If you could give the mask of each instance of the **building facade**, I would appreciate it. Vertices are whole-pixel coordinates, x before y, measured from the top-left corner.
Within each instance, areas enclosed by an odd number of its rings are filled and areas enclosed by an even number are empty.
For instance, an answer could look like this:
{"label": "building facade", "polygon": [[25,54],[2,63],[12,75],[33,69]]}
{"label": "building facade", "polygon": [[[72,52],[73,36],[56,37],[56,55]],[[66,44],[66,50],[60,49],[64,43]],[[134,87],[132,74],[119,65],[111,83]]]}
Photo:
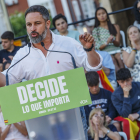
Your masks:
{"label": "building facade", "polygon": [[[56,15],[60,13],[66,16],[68,21],[68,23],[70,23],[84,19],[88,18],[93,17],[95,13],[96,7],[97,6],[95,0],[28,0],[28,5],[30,6],[38,4],[45,6],[49,11],[52,18]],[[68,28],[73,29],[76,27],[81,28],[79,27],[83,28],[83,25],[92,26],[93,26],[94,22],[94,20],[90,20],[90,21],[83,23],[77,24],[79,25],[71,26]]]}
{"label": "building facade", "polygon": [[[9,20],[8,15],[4,1],[5,0],[0,0],[0,22],[1,20],[0,29],[0,37],[5,31],[9,30],[10,32],[12,30],[11,25]],[[0,45],[0,50],[2,48]]]}
{"label": "building facade", "polygon": [[16,11],[21,12],[25,13],[24,12],[28,9],[28,6],[29,8],[27,0],[5,0],[5,3],[8,13],[9,16],[13,15]]}

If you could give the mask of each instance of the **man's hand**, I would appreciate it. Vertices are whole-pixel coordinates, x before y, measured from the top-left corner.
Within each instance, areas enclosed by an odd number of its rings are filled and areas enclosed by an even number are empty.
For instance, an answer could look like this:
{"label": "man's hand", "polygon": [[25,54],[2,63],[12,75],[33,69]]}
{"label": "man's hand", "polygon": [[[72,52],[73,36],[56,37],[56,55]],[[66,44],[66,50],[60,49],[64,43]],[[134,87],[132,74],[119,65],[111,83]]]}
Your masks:
{"label": "man's hand", "polygon": [[3,59],[3,63],[5,63],[7,61],[4,57]]}
{"label": "man's hand", "polygon": [[[8,56],[12,62],[13,59],[13,56]],[[3,63],[5,63],[7,61],[4,57],[3,59]]]}
{"label": "man's hand", "polygon": [[79,39],[84,48],[88,49],[91,48],[92,44],[94,43],[94,39],[93,36],[88,33],[84,33],[84,34],[79,36]]}
{"label": "man's hand", "polygon": [[139,114],[137,113],[133,113],[135,114],[131,114],[127,117],[132,121],[134,121],[138,119],[139,118]]}
{"label": "man's hand", "polygon": [[106,121],[108,125],[110,123],[112,119],[107,115],[106,116]]}
{"label": "man's hand", "polygon": [[111,43],[114,37],[112,35],[108,38],[107,42],[108,44]]}
{"label": "man's hand", "polygon": [[8,56],[11,60],[12,61],[13,60],[13,56]]}
{"label": "man's hand", "polygon": [[124,96],[124,97],[128,98],[129,96],[129,92],[132,88],[132,86],[126,86],[123,88]]}

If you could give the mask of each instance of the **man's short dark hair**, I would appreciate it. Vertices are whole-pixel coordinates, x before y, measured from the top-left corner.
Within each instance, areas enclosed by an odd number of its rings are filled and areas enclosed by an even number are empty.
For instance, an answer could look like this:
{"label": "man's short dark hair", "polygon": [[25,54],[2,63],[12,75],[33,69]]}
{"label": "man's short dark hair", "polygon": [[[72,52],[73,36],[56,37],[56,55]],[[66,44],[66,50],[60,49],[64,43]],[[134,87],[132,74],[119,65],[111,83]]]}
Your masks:
{"label": "man's short dark hair", "polygon": [[1,35],[1,39],[3,39],[14,40],[14,33],[11,31],[7,31],[5,32]]}
{"label": "man's short dark hair", "polygon": [[97,86],[99,83],[99,76],[97,72],[93,71],[89,72],[86,73],[86,78],[88,86],[93,87],[93,86]]}
{"label": "man's short dark hair", "polygon": [[55,16],[52,21],[54,27],[56,28],[55,24],[56,20],[60,19],[61,17],[64,21],[65,19],[66,24],[67,23],[67,19],[64,15],[60,14],[59,14]]}
{"label": "man's short dark hair", "polygon": [[117,71],[116,75],[116,79],[119,80],[128,80],[126,79],[131,78],[131,74],[128,68],[121,68],[121,69]]}
{"label": "man's short dark hair", "polygon": [[49,20],[49,12],[44,6],[38,5],[34,5],[30,7],[26,10],[25,15],[25,19],[28,13],[36,12],[39,12],[41,14],[45,21]]}

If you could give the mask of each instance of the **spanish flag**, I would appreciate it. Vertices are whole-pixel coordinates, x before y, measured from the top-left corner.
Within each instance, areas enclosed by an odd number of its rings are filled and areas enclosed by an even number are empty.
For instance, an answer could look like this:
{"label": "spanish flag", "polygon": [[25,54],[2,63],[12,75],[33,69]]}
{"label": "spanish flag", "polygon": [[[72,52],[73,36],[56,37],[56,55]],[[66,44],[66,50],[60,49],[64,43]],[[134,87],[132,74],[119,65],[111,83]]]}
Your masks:
{"label": "spanish flag", "polygon": [[102,85],[104,89],[108,90],[112,92],[114,92],[114,90],[111,84],[103,70],[102,68],[99,72],[98,70],[97,72],[99,75],[101,82]]}
{"label": "spanish flag", "polygon": [[8,120],[4,120],[4,123],[8,123]]}
{"label": "spanish flag", "polygon": [[127,136],[127,139],[130,140],[138,140],[140,131],[140,121],[136,121],[132,122],[130,119],[121,117],[122,116],[119,116],[114,119],[115,120],[123,122],[123,132],[125,132]]}

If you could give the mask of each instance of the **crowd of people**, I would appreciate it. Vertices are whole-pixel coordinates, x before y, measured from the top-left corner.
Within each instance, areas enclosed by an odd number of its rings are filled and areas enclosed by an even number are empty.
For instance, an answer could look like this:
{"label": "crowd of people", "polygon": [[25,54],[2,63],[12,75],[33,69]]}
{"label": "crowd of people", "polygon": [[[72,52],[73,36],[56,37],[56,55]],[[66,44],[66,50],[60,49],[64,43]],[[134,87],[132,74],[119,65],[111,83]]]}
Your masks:
{"label": "crowd of people", "polygon": [[[111,22],[108,14],[105,8],[101,7],[97,8],[95,15],[95,23],[92,35],[86,33],[82,35],[77,31],[68,30],[67,18],[61,14],[56,15],[53,19],[53,25],[57,30],[57,34],[55,34],[49,30],[50,24],[49,15],[47,9],[41,6],[32,6],[26,11],[25,15],[27,31],[31,42],[32,42],[31,52],[30,56],[21,63],[13,68],[10,72],[10,84],[21,82],[24,79],[29,80],[40,77],[45,76],[47,70],[47,75],[69,70],[73,68],[70,59],[64,55],[65,59],[61,57],[57,53],[57,57],[64,60],[61,61],[68,65],[52,65],[45,60],[46,59],[54,61],[54,54],[47,55],[47,51],[42,48],[39,42],[44,41],[45,47],[50,49],[68,51],[73,55],[76,60],[76,65],[79,67],[84,67],[88,86],[92,102],[92,104],[80,108],[81,111],[85,112],[86,118],[82,117],[84,122],[87,122],[84,129],[86,140],[121,140],[121,137],[118,132],[122,131],[125,126],[124,122],[116,119],[119,116],[127,118],[133,122],[140,121],[140,94],[139,90],[140,86],[140,27],[133,25],[129,26],[127,30],[128,46],[120,48],[120,38],[121,38],[119,25],[113,24]],[[0,72],[0,87],[5,86],[5,72],[9,67],[11,63],[13,64],[27,53],[27,46],[21,48],[14,45],[14,35],[11,31],[7,31],[1,35],[3,50],[0,51]],[[6,126],[4,123],[2,112],[0,112],[0,126],[1,140],[8,140],[12,139],[27,140],[28,136],[27,130],[24,121]],[[102,87],[99,76],[97,72],[95,72],[102,68],[114,90],[113,93]],[[134,5],[134,11],[136,18],[136,22],[133,24],[140,24],[140,1],[136,1]],[[38,61],[39,65],[34,65],[36,60],[31,60],[34,55],[38,55]],[[31,75],[33,68],[34,70],[35,75]],[[42,67],[42,71],[38,70],[38,67]],[[112,54],[111,51],[118,52]],[[32,68],[26,68],[30,65]],[[24,66],[25,70],[20,67]],[[41,21],[36,21],[37,18]],[[36,26],[41,25],[40,28]],[[47,65],[50,68],[46,68]],[[45,59],[43,58],[45,54]]]}

